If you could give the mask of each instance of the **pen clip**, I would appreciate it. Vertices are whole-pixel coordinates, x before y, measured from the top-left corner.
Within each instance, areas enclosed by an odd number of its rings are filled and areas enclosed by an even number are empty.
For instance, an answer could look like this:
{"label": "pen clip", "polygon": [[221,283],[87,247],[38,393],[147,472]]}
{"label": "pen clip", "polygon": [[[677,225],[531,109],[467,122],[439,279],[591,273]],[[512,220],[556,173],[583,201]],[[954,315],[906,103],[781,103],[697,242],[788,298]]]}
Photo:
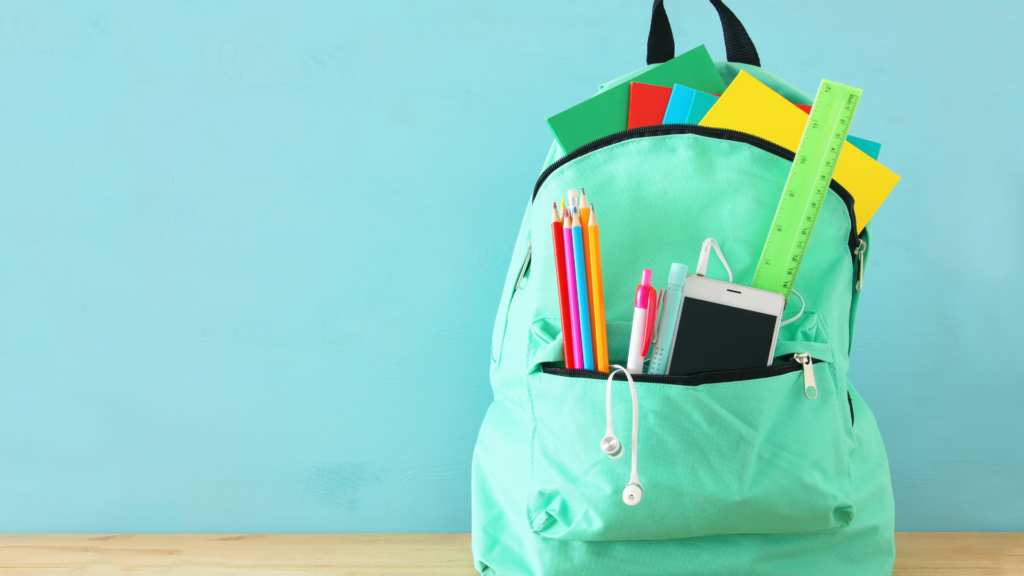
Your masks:
{"label": "pen clip", "polygon": [[643,357],[647,356],[651,342],[654,326],[658,312],[658,299],[657,290],[653,287],[647,286],[647,313],[645,323],[644,344],[641,353]]}

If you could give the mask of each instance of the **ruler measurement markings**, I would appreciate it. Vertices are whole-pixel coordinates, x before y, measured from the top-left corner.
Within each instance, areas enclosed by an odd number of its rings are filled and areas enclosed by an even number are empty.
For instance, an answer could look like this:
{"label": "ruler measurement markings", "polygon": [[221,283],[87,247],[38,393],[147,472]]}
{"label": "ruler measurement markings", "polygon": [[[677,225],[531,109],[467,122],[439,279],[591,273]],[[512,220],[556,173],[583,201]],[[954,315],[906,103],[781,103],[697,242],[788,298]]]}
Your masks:
{"label": "ruler measurement markings", "polygon": [[756,270],[752,286],[781,293],[788,298],[793,286],[826,195],[860,96],[860,90],[824,80],[821,84],[804,131],[763,251]]}

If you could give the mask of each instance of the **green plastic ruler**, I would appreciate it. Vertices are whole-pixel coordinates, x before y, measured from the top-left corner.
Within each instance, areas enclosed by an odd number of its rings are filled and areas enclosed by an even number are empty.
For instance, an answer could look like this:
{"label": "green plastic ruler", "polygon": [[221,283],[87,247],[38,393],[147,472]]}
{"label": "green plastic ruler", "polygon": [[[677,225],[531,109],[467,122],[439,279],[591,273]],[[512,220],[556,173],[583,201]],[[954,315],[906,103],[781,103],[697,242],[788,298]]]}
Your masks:
{"label": "green plastic ruler", "polygon": [[753,287],[782,294],[788,299],[791,292],[824,200],[862,92],[858,89],[826,80],[822,80],[801,139],[752,282]]}

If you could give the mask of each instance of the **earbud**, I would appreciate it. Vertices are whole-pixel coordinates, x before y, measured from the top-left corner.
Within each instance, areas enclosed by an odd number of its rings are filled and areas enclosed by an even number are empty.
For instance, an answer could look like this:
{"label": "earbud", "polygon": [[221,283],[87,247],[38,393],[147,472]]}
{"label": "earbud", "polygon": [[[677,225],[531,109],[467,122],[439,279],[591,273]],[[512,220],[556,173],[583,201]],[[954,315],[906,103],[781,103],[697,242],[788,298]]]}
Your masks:
{"label": "earbud", "polygon": [[610,428],[606,433],[606,435],[601,442],[601,448],[610,458],[617,459],[621,457],[623,451],[622,446],[618,439],[614,436],[613,432]]}
{"label": "earbud", "polygon": [[643,489],[640,484],[631,482],[631,483],[627,485],[622,494],[623,501],[628,505],[634,506],[640,502],[643,494]]}
{"label": "earbud", "polygon": [[605,437],[601,441],[601,448],[603,452],[613,459],[621,458],[624,449],[614,433],[612,422],[612,384],[615,374],[619,372],[624,373],[630,386],[633,405],[632,450],[631,474],[629,483],[625,488],[622,494],[623,501],[628,505],[633,506],[639,503],[642,497],[643,489],[638,479],[637,464],[638,418],[639,418],[636,388],[629,372],[621,366],[613,365],[614,370],[609,374],[606,390],[606,407],[607,425]]}

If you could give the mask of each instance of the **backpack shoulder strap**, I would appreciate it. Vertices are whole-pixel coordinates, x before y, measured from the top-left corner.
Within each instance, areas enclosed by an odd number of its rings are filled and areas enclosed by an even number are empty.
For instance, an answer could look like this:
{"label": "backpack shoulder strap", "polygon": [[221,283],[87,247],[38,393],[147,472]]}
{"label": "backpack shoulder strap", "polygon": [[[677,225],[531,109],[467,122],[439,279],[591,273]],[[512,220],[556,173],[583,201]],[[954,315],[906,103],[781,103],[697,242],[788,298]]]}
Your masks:
{"label": "backpack shoulder strap", "polygon": [[[720,0],[709,0],[718,12],[722,24],[728,62],[748,64],[760,67],[760,60],[755,47],[744,27],[732,11]],[[665,8],[662,0],[654,0],[651,24],[648,41],[647,65],[666,62],[675,56],[674,39]]]}

